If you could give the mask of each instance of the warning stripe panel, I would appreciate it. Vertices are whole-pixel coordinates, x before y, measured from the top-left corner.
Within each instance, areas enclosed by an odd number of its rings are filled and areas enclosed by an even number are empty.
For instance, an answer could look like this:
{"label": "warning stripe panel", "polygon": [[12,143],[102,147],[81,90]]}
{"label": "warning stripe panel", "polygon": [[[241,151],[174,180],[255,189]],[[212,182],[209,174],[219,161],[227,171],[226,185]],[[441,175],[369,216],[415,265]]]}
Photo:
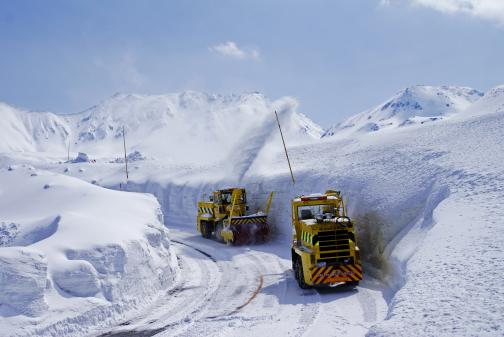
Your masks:
{"label": "warning stripe panel", "polygon": [[211,208],[203,207],[199,207],[199,212],[202,214],[212,214],[213,216],[213,209]]}
{"label": "warning stripe panel", "polygon": [[320,274],[317,280],[315,280],[315,284],[319,284],[327,278],[331,273],[333,269],[333,267],[331,266],[329,267],[327,267],[327,268],[324,272]]}
{"label": "warning stripe panel", "polygon": [[359,279],[356,275],[354,271],[349,268],[347,267],[349,266],[341,266],[341,269],[346,273],[347,277],[348,277],[354,281],[360,280]]}
{"label": "warning stripe panel", "polygon": [[315,274],[314,272],[314,276],[312,273],[312,282],[314,282],[318,277],[321,273],[323,273],[326,268],[327,267],[320,267],[322,268],[317,268]]}
{"label": "warning stripe panel", "polygon": [[356,266],[352,265],[348,265],[347,267],[354,272],[354,274],[359,280],[362,279],[362,272],[357,269]]}
{"label": "warning stripe panel", "polygon": [[320,284],[338,282],[357,281],[362,280],[362,274],[357,267],[357,265],[342,265],[338,266],[332,266],[317,268],[314,269],[311,274],[311,279],[314,284]]}
{"label": "warning stripe panel", "polygon": [[301,240],[305,242],[310,245],[314,245],[314,243],[316,239],[316,235],[313,234],[309,232],[303,231],[301,233]]}
{"label": "warning stripe panel", "polygon": [[254,217],[250,218],[232,218],[231,221],[232,224],[247,224],[262,223],[266,223],[266,217]]}

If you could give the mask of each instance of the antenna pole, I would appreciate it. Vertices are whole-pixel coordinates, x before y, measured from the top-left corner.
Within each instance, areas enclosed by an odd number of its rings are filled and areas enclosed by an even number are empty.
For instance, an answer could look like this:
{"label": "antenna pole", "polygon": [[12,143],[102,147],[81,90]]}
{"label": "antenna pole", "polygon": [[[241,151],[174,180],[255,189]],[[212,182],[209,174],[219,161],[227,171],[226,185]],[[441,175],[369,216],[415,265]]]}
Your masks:
{"label": "antenna pole", "polygon": [[127,182],[129,178],[128,173],[128,166],[127,157],[126,148],[125,133],[125,129],[123,125],[123,138],[124,152],[125,164],[126,178]]}
{"label": "antenna pole", "polygon": [[275,114],[281,137],[283,145],[287,160],[291,176],[293,184],[295,184],[295,180],[291,166],[285,142],[280,124],[277,112],[275,109]]}

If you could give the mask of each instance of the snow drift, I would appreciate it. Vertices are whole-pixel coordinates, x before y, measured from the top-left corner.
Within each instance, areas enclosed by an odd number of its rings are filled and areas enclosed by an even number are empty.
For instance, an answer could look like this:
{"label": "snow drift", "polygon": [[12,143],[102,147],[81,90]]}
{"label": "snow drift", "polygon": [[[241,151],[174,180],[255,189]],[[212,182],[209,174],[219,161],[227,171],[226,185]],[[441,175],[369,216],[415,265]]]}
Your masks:
{"label": "snow drift", "polygon": [[83,334],[87,329],[85,321],[104,320],[93,324],[104,324],[120,318],[122,312],[130,308],[134,302],[137,307],[171,283],[176,267],[167,233],[157,201],[149,195],[117,192],[93,185],[78,179],[19,166],[11,171],[0,170],[0,290],[0,325],[3,335],[38,335]]}

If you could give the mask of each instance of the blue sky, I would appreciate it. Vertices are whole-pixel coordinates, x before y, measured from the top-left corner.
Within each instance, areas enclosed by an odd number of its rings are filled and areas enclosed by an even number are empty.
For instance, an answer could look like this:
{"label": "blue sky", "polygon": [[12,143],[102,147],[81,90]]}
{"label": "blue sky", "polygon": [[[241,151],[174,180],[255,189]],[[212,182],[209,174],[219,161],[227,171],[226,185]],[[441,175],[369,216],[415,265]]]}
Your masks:
{"label": "blue sky", "polygon": [[504,23],[494,10],[449,7],[463,0],[417,0],[301,1],[297,0],[143,1],[114,0],[100,1],[52,1],[0,0],[0,101],[32,110],[44,110],[62,113],[82,111],[117,92],[160,93],[194,90],[224,94],[258,90],[273,99],[287,95],[296,97],[300,103],[300,110],[325,127],[379,103],[399,90],[412,84],[463,85],[485,90],[504,82]]}

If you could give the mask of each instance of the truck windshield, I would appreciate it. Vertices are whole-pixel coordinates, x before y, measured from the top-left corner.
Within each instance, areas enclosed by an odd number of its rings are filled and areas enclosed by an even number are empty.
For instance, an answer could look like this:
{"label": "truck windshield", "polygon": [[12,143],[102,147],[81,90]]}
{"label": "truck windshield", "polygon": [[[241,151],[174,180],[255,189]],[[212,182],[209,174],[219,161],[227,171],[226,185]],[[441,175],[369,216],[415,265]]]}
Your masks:
{"label": "truck windshield", "polygon": [[227,204],[231,203],[232,199],[232,197],[231,192],[222,192],[221,195],[220,201],[223,203]]}
{"label": "truck windshield", "polygon": [[[220,195],[220,200],[217,200],[224,204],[231,204],[233,200],[232,192],[230,191],[222,191]],[[246,202],[244,193],[240,193],[242,194],[239,194],[236,200],[237,203],[244,203]]]}
{"label": "truck windshield", "polygon": [[298,216],[300,220],[314,219],[319,218],[326,218],[328,219],[336,217],[336,210],[334,205],[322,204],[324,205],[302,206],[298,207]]}

